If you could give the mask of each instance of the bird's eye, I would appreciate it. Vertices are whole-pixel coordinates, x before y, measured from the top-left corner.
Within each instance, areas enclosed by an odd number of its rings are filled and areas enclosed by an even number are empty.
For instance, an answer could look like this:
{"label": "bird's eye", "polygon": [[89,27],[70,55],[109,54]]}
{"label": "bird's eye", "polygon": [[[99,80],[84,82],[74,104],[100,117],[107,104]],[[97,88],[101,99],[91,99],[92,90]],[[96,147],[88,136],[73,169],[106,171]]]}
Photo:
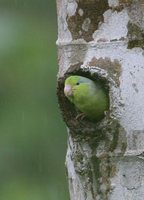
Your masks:
{"label": "bird's eye", "polygon": [[80,85],[79,81],[78,83],[77,81],[76,85]]}

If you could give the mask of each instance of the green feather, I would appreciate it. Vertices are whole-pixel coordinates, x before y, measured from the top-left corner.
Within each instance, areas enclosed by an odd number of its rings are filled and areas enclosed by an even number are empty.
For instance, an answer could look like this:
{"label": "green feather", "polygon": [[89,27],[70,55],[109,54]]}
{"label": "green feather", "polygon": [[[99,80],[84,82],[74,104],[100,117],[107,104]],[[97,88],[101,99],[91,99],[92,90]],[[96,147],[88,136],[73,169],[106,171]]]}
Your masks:
{"label": "green feather", "polygon": [[72,91],[70,95],[65,94],[70,101],[83,113],[89,118],[92,119],[99,120],[103,118],[104,116],[104,112],[108,110],[109,104],[108,96],[105,91],[100,84],[101,83],[97,83],[90,79],[85,77],[79,76],[74,75],[69,77],[65,80],[65,86],[70,86]]}

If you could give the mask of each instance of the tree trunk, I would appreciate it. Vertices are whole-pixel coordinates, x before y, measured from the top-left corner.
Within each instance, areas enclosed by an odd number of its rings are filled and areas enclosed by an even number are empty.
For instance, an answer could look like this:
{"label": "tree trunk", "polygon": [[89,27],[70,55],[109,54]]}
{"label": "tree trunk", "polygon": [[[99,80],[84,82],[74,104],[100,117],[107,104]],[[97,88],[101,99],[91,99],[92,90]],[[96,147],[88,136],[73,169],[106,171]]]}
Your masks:
{"label": "tree trunk", "polygon": [[[144,200],[144,103],[144,4],[144,0],[57,0],[58,22],[58,42],[57,40],[59,54],[58,93],[59,102],[63,116],[68,128],[68,147],[66,159],[66,163],[68,174],[70,196],[71,200]],[[95,80],[99,80],[109,93],[109,110],[105,115],[104,119],[98,122],[92,122],[87,119],[78,119],[79,112],[66,98],[63,91],[65,77],[75,74],[78,74]]]}

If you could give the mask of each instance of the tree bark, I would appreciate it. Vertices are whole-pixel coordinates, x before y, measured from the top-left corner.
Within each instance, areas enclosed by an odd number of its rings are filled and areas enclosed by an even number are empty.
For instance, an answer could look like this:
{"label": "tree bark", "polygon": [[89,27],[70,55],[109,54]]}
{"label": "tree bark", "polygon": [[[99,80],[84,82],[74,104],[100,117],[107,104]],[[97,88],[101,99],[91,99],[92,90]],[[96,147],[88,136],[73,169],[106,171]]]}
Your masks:
{"label": "tree bark", "polygon": [[[71,200],[144,200],[144,101],[144,4],[144,0],[57,0],[58,22],[58,40],[57,40],[59,60],[58,87],[58,95],[59,103],[63,116],[68,128],[68,148],[66,158],[70,196]],[[109,110],[105,115],[104,119],[98,122],[92,122],[87,119],[78,119],[79,112],[75,108],[66,98],[63,91],[65,77],[75,74],[78,74],[95,80],[99,80],[109,93]]]}

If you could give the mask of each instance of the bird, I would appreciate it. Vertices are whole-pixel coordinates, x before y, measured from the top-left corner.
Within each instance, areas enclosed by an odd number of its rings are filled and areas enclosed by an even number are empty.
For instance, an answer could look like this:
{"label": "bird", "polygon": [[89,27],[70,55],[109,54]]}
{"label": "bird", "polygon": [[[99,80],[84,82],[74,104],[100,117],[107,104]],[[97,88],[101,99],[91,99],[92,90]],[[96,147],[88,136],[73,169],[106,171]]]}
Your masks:
{"label": "bird", "polygon": [[109,100],[108,95],[106,91],[102,85],[99,81],[95,81],[83,76],[76,75],[72,75],[65,79],[64,86],[64,94],[66,97],[81,113],[80,115],[84,115],[86,117],[90,120],[93,120],[98,121],[104,118],[105,114],[108,110],[109,106]]}

